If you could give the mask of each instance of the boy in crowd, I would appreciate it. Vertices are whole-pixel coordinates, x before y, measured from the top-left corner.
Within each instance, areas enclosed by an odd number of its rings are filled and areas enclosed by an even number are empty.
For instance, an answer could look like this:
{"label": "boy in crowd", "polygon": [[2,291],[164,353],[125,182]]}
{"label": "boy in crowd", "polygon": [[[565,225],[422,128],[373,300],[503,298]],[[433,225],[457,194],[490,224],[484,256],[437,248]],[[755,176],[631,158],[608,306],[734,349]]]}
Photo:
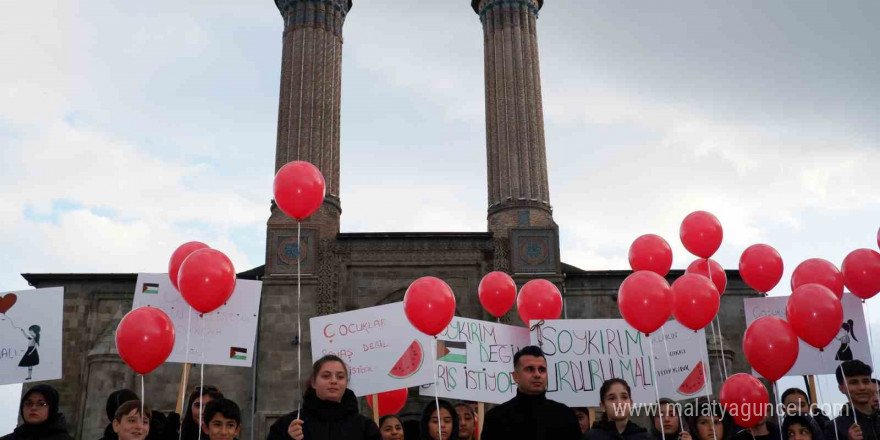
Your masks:
{"label": "boy in crowd", "polygon": [[852,360],[841,363],[835,372],[840,392],[847,396],[849,403],[843,407],[840,415],[831,422],[825,429],[825,438],[840,440],[880,440],[880,423],[876,409],[872,408],[872,400],[877,393],[877,389],[871,377],[872,368],[859,360]]}
{"label": "boy in crowd", "polygon": [[206,405],[203,417],[204,423],[202,427],[204,433],[208,436],[210,440],[233,440],[238,436],[242,429],[241,422],[241,414],[239,406],[232,400],[224,398],[220,398],[211,401]]}

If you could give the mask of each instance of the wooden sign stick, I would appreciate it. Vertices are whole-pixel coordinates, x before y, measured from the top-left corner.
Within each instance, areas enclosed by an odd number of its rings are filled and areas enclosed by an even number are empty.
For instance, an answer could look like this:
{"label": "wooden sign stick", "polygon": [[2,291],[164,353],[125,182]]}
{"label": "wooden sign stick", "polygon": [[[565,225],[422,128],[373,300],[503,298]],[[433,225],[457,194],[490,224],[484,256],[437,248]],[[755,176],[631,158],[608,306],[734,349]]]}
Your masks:
{"label": "wooden sign stick", "polygon": [[378,393],[375,393],[371,395],[372,403],[373,403],[372,407],[373,419],[377,426],[379,425],[379,406]]}
{"label": "wooden sign stick", "polygon": [[186,400],[185,392],[188,382],[188,378],[190,370],[192,365],[189,363],[184,363],[183,365],[181,378],[177,396],[176,413],[183,416],[184,412],[185,398]]}

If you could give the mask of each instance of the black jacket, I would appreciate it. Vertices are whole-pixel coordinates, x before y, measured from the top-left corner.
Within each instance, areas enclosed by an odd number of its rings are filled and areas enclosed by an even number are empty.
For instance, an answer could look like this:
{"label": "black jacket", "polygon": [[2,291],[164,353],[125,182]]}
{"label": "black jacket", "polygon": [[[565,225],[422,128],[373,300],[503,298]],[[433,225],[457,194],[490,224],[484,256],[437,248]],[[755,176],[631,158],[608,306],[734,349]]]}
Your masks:
{"label": "black jacket", "polygon": [[622,434],[617,430],[616,423],[612,421],[597,421],[592,425],[590,430],[584,435],[584,440],[653,440],[652,435],[645,429],[630,421],[627,424]]}
{"label": "black jacket", "polygon": [[[841,409],[841,415],[837,417],[825,426],[825,438],[831,440],[835,439],[835,424],[837,427],[836,438],[839,440],[848,440],[848,431],[850,427],[854,422],[852,413],[848,404]],[[880,418],[877,411],[873,411],[872,414],[864,414],[856,410],[856,417],[863,434],[863,440],[880,440]]]}
{"label": "black jacket", "polygon": [[[303,422],[304,440],[380,440],[381,436],[378,428],[374,422],[358,413],[357,399],[352,391],[347,389],[340,403],[320,400],[312,393],[304,398],[301,418]],[[297,418],[297,412],[295,411],[282,417],[271,426],[267,440],[292,440],[287,431],[291,422]]]}
{"label": "black jacket", "polygon": [[787,434],[783,433],[784,437],[780,439],[780,429],[778,424],[774,422],[768,421],[767,426],[768,434],[760,436],[753,436],[749,429],[743,429],[737,432],[733,436],[733,440],[783,440],[787,438]]}
{"label": "black jacket", "polygon": [[0,440],[73,440],[68,432],[65,418],[63,414],[59,412],[59,394],[52,386],[40,384],[30,388],[23,396],[20,403],[20,413],[23,419],[23,402],[33,393],[38,392],[43,395],[48,405],[49,413],[48,418],[44,423],[32,425],[25,423],[19,426],[11,433],[0,438]]}
{"label": "black jacket", "polygon": [[518,391],[516,396],[510,400],[490,410],[485,416],[481,440],[580,440],[582,436],[577,419],[572,409],[562,404],[546,398],[545,394],[534,396],[524,394]]}

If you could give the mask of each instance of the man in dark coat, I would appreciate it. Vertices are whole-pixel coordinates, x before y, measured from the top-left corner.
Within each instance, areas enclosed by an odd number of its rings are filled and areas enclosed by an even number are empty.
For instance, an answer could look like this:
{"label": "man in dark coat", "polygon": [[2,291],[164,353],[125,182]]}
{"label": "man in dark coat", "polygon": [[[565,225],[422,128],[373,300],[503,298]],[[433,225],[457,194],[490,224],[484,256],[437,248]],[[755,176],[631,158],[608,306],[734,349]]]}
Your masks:
{"label": "man in dark coat", "polygon": [[872,407],[872,400],[877,391],[871,378],[872,368],[858,359],[842,362],[835,372],[840,391],[848,397],[849,403],[842,408],[840,415],[830,422],[825,429],[825,435],[826,439],[849,440],[880,440],[880,421],[877,410]]}
{"label": "man in dark coat", "polygon": [[68,432],[64,415],[59,412],[59,394],[54,388],[48,385],[39,384],[29,389],[21,399],[20,414],[24,422],[11,433],[0,438],[0,440],[73,440]]}
{"label": "man in dark coat", "polygon": [[547,378],[547,364],[542,350],[536,346],[526,346],[514,355],[514,367],[513,378],[518,387],[516,396],[507,402],[492,409],[486,415],[481,440],[579,440],[582,436],[577,419],[572,409],[562,404],[546,398]]}

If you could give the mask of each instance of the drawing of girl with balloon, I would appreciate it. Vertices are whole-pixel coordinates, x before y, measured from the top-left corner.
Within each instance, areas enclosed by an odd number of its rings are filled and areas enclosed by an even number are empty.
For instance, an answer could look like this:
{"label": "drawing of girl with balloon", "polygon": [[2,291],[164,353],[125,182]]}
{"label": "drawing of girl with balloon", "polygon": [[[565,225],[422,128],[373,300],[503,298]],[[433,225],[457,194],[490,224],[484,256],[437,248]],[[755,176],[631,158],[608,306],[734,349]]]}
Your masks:
{"label": "drawing of girl with balloon", "polygon": [[40,334],[41,328],[37,325],[31,325],[27,331],[20,329],[23,335],[29,340],[28,347],[18,366],[28,368],[28,377],[24,380],[32,380],[32,375],[33,367],[39,364],[39,356],[38,349],[40,341]]}

